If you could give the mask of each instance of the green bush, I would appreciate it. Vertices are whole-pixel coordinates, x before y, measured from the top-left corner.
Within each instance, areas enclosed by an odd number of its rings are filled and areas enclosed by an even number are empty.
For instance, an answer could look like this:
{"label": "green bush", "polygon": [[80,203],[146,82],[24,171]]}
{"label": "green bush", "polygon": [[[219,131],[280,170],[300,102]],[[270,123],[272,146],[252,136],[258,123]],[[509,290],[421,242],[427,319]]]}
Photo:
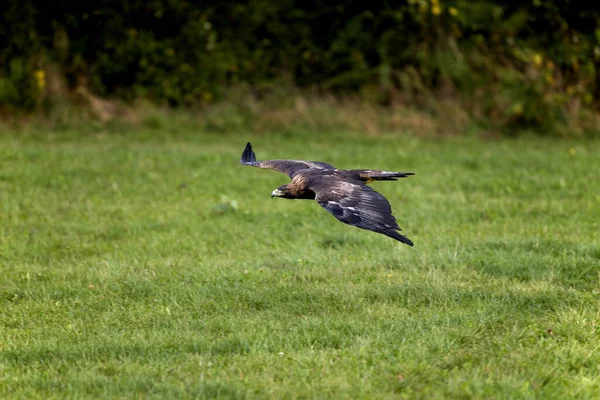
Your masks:
{"label": "green bush", "polygon": [[597,109],[600,91],[600,12],[593,6],[574,8],[567,0],[557,1],[540,0],[524,1],[410,0],[406,2],[373,1],[309,2],[254,0],[247,2],[205,1],[201,2],[154,0],[101,1],[84,3],[57,3],[38,0],[6,0],[0,7],[0,105],[31,109],[39,105],[41,99],[55,94],[47,87],[44,73],[54,64],[70,89],[84,84],[97,94],[131,100],[142,97],[176,106],[209,103],[219,99],[230,86],[243,82],[256,89],[277,85],[283,77],[302,87],[316,87],[332,92],[354,92],[386,104],[398,97],[416,102],[424,96],[452,96],[462,100],[473,113],[509,125],[546,127],[565,120],[572,111]]}

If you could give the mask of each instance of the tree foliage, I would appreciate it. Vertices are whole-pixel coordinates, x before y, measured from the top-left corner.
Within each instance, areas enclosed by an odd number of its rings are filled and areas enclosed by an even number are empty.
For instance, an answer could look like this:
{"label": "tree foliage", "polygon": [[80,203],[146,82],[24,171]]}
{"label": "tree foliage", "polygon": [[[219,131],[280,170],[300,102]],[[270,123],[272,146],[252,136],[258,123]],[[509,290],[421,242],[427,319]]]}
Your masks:
{"label": "tree foliage", "polygon": [[229,85],[243,82],[255,87],[274,85],[284,76],[298,86],[314,86],[331,91],[358,92],[382,102],[388,102],[396,96],[416,100],[425,95],[453,95],[471,99],[476,112],[526,125],[543,125],[550,114],[559,119],[571,110],[596,108],[600,97],[600,13],[592,3],[574,3],[568,0],[489,1],[448,0],[364,1],[350,0],[335,2],[316,0],[308,2],[258,0],[228,1],[137,0],[82,2],[53,2],[38,0],[7,0],[0,5],[0,105],[34,109],[49,92],[48,71],[56,71],[71,90],[83,84],[99,95],[113,95],[125,99],[143,97],[176,105],[188,105],[215,101]]}

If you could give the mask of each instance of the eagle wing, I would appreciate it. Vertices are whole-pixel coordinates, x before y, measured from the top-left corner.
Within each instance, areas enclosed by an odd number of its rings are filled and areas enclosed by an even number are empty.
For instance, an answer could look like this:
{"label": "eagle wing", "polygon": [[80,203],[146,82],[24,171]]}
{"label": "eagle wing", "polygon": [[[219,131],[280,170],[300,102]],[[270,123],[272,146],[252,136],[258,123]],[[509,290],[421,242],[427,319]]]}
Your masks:
{"label": "eagle wing", "polygon": [[273,160],[257,161],[255,154],[250,143],[248,143],[242,155],[240,162],[243,165],[247,165],[262,168],[276,170],[285,174],[292,178],[295,176],[298,171],[308,169],[319,169],[317,170],[335,169],[335,167],[327,163],[314,161],[292,160]]}
{"label": "eagle wing", "polygon": [[385,197],[360,181],[324,178],[309,187],[316,193],[315,200],[326,210],[342,222],[362,229],[369,230],[388,236],[413,247],[413,242],[396,231],[400,230],[395,217],[393,216],[390,204]]}

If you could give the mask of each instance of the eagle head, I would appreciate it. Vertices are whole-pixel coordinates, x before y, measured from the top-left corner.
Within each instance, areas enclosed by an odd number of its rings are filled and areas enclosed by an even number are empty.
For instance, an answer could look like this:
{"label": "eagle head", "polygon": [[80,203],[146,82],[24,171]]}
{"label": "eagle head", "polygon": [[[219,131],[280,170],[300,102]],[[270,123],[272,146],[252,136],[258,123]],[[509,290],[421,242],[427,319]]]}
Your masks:
{"label": "eagle head", "polygon": [[276,197],[280,197],[290,199],[294,199],[298,196],[295,196],[293,192],[288,186],[289,185],[282,185],[272,191],[271,196],[271,198]]}

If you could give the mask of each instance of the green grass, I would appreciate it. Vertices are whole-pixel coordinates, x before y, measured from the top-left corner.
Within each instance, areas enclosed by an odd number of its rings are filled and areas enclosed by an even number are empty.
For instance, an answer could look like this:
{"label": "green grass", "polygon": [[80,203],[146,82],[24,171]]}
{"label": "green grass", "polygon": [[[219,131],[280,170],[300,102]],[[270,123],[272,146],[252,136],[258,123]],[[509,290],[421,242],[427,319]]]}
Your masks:
{"label": "green grass", "polygon": [[[98,398],[477,398],[599,398],[600,388],[600,143],[545,139],[485,141],[469,138],[438,140],[385,136],[378,138],[299,132],[276,135],[206,134],[189,131],[168,133],[139,130],[125,133],[105,132],[91,135],[63,132],[28,134],[5,133],[0,138],[0,398]],[[374,168],[416,172],[415,176],[395,182],[377,182],[372,187],[388,197],[404,233],[416,243],[413,249],[386,237],[342,224],[312,201],[269,199],[270,192],[289,178],[274,171],[239,166],[239,158],[247,140],[252,141],[258,158],[320,159],[342,168]]]}

